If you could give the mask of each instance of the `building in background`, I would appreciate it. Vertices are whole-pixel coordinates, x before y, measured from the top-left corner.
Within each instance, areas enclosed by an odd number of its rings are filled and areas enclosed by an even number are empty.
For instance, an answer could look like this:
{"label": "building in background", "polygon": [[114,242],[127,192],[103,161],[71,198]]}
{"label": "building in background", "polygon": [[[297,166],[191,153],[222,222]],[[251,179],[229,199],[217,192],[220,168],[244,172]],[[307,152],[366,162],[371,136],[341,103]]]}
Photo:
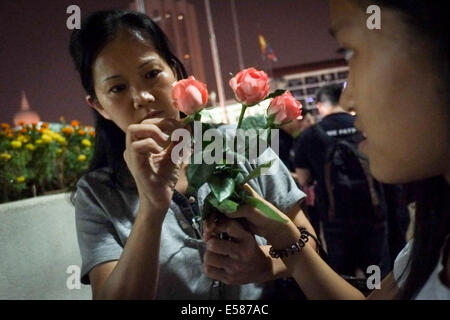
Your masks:
{"label": "building in background", "polygon": [[144,13],[153,19],[165,33],[170,40],[176,56],[180,58],[187,70],[188,74],[193,75],[200,81],[206,82],[201,45],[196,10],[192,4],[185,0],[134,0],[131,4],[131,8]]}
{"label": "building in background", "polygon": [[39,116],[36,112],[31,110],[28,100],[24,91],[22,91],[21,103],[19,112],[18,112],[14,114],[13,122],[15,126],[18,126],[20,122],[21,123],[28,124],[37,123],[41,120]]}
{"label": "building in background", "polygon": [[347,81],[349,68],[346,61],[342,59],[336,59],[338,60],[333,60],[284,68],[274,69],[275,88],[289,90],[296,99],[301,102],[304,109],[311,110],[316,116],[317,112],[315,97],[317,90],[324,85],[334,83],[338,83],[343,85]]}

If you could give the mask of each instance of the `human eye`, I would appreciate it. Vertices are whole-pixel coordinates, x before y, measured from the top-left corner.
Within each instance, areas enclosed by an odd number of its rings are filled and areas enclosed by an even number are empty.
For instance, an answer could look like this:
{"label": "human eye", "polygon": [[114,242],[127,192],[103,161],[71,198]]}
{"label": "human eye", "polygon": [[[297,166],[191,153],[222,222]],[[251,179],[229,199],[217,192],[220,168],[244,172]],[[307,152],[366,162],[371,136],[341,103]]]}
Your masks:
{"label": "human eye", "polygon": [[109,91],[111,93],[119,93],[125,89],[127,87],[123,84],[118,84],[120,85],[116,85],[110,88]]}
{"label": "human eye", "polygon": [[145,78],[148,79],[152,79],[156,77],[156,76],[162,71],[158,69],[154,69],[150,71],[145,74]]}
{"label": "human eye", "polygon": [[342,47],[335,51],[339,54],[343,55],[345,60],[348,62],[349,62],[351,58],[352,58],[354,54],[354,50]]}

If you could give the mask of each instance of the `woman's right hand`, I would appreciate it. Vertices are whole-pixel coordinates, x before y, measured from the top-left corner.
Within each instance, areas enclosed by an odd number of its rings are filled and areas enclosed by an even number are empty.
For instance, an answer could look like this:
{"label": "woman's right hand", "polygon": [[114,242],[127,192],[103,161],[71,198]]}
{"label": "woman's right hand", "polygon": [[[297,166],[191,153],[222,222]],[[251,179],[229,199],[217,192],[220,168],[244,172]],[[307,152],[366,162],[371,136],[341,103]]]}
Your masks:
{"label": "woman's right hand", "polygon": [[181,123],[173,119],[154,118],[152,119],[147,119],[138,124],[133,124],[128,127],[126,133],[126,148],[123,155],[126,163],[136,183],[141,205],[146,205],[151,212],[164,216],[170,204],[175,186],[178,180],[181,164],[185,156],[178,159],[179,161],[173,162],[171,156],[172,151],[176,143],[170,141],[170,135],[175,129],[184,127]]}

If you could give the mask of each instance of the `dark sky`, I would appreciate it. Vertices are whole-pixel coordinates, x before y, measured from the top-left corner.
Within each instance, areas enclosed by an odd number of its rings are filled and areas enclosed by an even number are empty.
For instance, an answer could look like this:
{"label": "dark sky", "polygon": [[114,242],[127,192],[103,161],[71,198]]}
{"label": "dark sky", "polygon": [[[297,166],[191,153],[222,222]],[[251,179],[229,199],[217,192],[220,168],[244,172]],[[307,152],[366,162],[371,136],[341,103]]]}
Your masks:
{"label": "dark sky", "polygon": [[[86,124],[92,124],[91,114],[84,101],[84,93],[68,52],[68,43],[70,32],[66,26],[67,13],[66,9],[69,5],[76,4],[81,8],[82,15],[96,10],[110,8],[126,8],[130,0],[1,0],[0,5],[0,122],[11,123],[14,114],[20,106],[21,91],[25,91],[32,110],[37,111],[43,121],[57,122],[60,116],[64,116],[67,120],[77,119]],[[273,67],[282,67],[336,59],[337,44],[328,33],[328,9],[326,0],[236,0],[236,5],[245,67],[265,68],[256,35],[261,32],[276,53],[279,61]],[[212,0],[211,5],[224,81],[227,97],[231,97],[227,84],[230,72],[236,73],[239,69],[229,0]],[[208,87],[215,90],[215,82],[210,51],[204,4],[204,0],[189,0],[196,5]]]}

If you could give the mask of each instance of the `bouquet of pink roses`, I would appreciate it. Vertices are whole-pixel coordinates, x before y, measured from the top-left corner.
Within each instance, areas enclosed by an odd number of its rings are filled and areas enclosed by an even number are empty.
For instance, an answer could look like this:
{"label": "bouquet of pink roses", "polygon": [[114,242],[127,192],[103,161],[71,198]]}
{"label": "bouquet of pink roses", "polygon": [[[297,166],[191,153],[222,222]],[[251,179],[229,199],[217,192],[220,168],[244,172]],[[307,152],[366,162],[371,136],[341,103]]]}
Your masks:
{"label": "bouquet of pink roses", "polygon": [[[258,199],[248,194],[243,187],[248,181],[259,176],[273,164],[273,160],[258,165],[248,175],[236,163],[252,160],[248,149],[258,144],[261,138],[270,144],[272,130],[279,128],[283,125],[301,116],[301,104],[293,97],[289,91],[279,90],[269,94],[268,75],[263,71],[259,71],[253,68],[249,68],[241,71],[232,78],[229,83],[235,95],[237,101],[242,104],[241,111],[236,129],[231,139],[225,139],[218,130],[213,128],[211,124],[201,123],[201,114],[207,103],[208,95],[206,85],[196,80],[192,76],[174,84],[173,95],[174,103],[178,110],[186,114],[185,123],[194,122],[194,127],[200,127],[210,139],[199,139],[194,132],[194,150],[187,171],[189,186],[188,192],[193,192],[207,183],[211,190],[205,201],[202,215],[204,219],[212,212],[233,213],[244,203],[256,208],[268,217],[281,221],[285,221],[273,210]],[[264,124],[259,124],[250,121],[243,127],[245,110],[267,99],[272,99],[266,113]],[[248,130],[259,130],[260,134],[253,135],[253,139],[246,143],[245,137]],[[207,134],[209,129],[213,129],[217,132]],[[244,141],[244,145],[238,143]]]}

